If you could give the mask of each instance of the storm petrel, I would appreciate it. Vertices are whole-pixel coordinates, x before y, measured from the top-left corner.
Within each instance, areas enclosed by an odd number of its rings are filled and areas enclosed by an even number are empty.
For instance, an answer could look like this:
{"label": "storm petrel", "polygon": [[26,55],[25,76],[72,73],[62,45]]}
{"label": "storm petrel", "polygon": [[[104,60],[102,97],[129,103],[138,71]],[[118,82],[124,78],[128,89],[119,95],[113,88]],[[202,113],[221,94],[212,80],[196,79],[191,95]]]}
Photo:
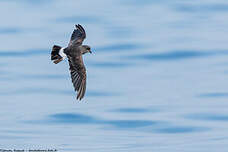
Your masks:
{"label": "storm petrel", "polygon": [[69,64],[69,68],[73,85],[75,90],[77,93],[77,99],[81,100],[84,97],[86,89],[86,69],[84,65],[82,55],[88,52],[92,54],[90,46],[86,45],[82,45],[83,41],[86,37],[86,34],[84,28],[79,24],[74,26],[77,28],[75,29],[74,29],[73,33],[72,33],[70,41],[67,47],[66,48],[56,45],[53,46],[51,54],[51,61],[52,59],[54,63],[57,64],[63,60],[67,57],[68,59]]}

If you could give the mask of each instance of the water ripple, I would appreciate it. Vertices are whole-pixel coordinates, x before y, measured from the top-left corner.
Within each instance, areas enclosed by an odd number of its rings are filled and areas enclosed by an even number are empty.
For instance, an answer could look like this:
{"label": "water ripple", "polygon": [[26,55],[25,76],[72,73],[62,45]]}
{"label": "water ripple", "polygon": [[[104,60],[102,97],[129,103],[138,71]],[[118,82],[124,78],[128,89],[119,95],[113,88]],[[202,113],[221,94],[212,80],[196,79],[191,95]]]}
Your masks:
{"label": "water ripple", "polygon": [[228,51],[226,50],[208,51],[198,51],[182,50],[178,50],[176,51],[167,52],[159,53],[153,53],[141,55],[133,56],[123,57],[126,58],[137,59],[141,59],[155,61],[172,61],[188,59],[198,58],[205,57],[213,56],[218,55],[228,55]]}
{"label": "water ripple", "polygon": [[14,34],[22,32],[22,29],[18,28],[11,28],[7,27],[9,28],[0,28],[0,34]]}
{"label": "water ripple", "polygon": [[120,39],[121,38],[125,39],[130,37],[132,36],[134,32],[133,31],[130,27],[122,27],[112,26],[108,28],[107,34],[111,37]]}
{"label": "water ripple", "polygon": [[190,114],[185,116],[185,118],[197,120],[201,120],[214,121],[226,121],[227,123],[228,119],[228,115],[220,114],[203,113],[197,113],[199,114]]}
{"label": "water ripple", "polygon": [[132,43],[126,43],[124,44],[113,44],[100,47],[96,47],[95,50],[98,51],[107,51],[105,52],[114,51],[125,51],[123,50],[128,51],[140,49],[145,47],[140,44]]}
{"label": "water ripple", "polygon": [[97,63],[92,63],[92,66],[104,68],[121,68],[130,66],[131,65],[127,63],[123,63],[109,62],[95,62]]}
{"label": "water ripple", "polygon": [[56,19],[56,22],[72,23],[76,24],[74,23],[96,23],[100,22],[100,19],[96,17],[92,16],[70,16],[66,17],[61,17]]}
{"label": "water ripple", "polygon": [[58,114],[53,114],[48,116],[47,119],[42,120],[38,120],[24,121],[26,123],[34,124],[38,123],[51,124],[78,124],[103,125],[102,129],[119,129],[123,130],[127,129],[130,130],[147,132],[162,133],[176,134],[177,133],[184,133],[197,132],[209,130],[209,128],[190,126],[175,126],[170,123],[166,122],[151,120],[109,120],[101,119],[88,115],[81,114],[75,113],[56,113]]}
{"label": "water ripple", "polygon": [[22,57],[31,56],[42,55],[46,54],[46,55],[50,56],[49,53],[50,55],[50,50],[46,49],[31,49],[33,50],[19,51],[0,51],[0,57]]}
{"label": "water ripple", "polygon": [[142,59],[157,61],[167,61],[176,60],[189,59],[193,58],[209,56],[209,55],[213,55],[214,53],[205,52],[195,51],[172,51],[174,52],[169,52],[153,54],[149,54],[134,56],[131,58]]}
{"label": "water ripple", "polygon": [[114,127],[121,129],[132,128],[147,127],[147,126],[156,125],[160,122],[156,121],[142,120],[114,120],[112,121],[105,121],[104,124],[111,125]]}
{"label": "water ripple", "polygon": [[[20,95],[35,94],[41,94],[58,95],[75,95],[75,91],[73,91],[73,88],[70,90],[51,89],[45,88],[27,88],[23,89],[20,89],[12,91],[2,91],[0,92],[0,96],[16,95]],[[119,94],[108,92],[96,91],[92,91],[90,90],[86,92],[86,96],[97,97],[101,97],[112,96],[119,95]]]}
{"label": "water ripple", "polygon": [[147,126],[153,125],[156,123],[152,121],[140,120],[113,120],[107,121],[109,120],[104,120],[98,119],[94,117],[86,115],[73,113],[62,113],[60,114],[55,114],[50,116],[51,120],[48,122],[61,123],[65,123],[82,124],[99,124],[110,125],[114,127],[123,129],[126,128],[135,128]]}
{"label": "water ripple", "polygon": [[92,116],[82,114],[74,113],[56,113],[58,114],[54,114],[47,117],[49,118],[44,120],[38,121],[24,121],[27,123],[42,123],[42,122],[46,124],[48,123],[51,124],[53,123],[58,124],[58,123],[63,124],[95,124],[108,125],[118,129],[135,128],[144,127],[154,125],[159,123],[158,121],[142,120],[109,120],[99,119]]}
{"label": "water ripple", "polygon": [[220,4],[213,4],[197,5],[188,5],[190,4],[186,5],[182,4],[180,5],[178,5],[174,8],[178,11],[191,13],[202,12],[224,12],[228,11],[228,5]]}
{"label": "water ripple", "polygon": [[46,80],[50,79],[54,80],[52,79],[63,79],[69,77],[66,75],[62,75],[48,74],[41,75],[39,74],[34,75],[30,74],[31,75],[20,75],[16,76],[18,80],[19,76],[20,77],[24,79],[37,79],[35,80],[39,79],[43,79]]}
{"label": "water ripple", "polygon": [[[46,4],[54,1],[52,0],[47,1],[45,0],[21,0],[21,2],[25,2],[24,3],[32,5],[33,7],[37,5],[38,4]],[[0,1],[5,1],[10,2],[7,0],[2,0]],[[16,0],[10,0],[12,1],[19,2]]]}
{"label": "water ripple", "polygon": [[120,108],[112,110],[114,112],[129,113],[141,113],[150,112],[151,110],[144,108]]}
{"label": "water ripple", "polygon": [[205,98],[217,98],[228,97],[228,93],[226,92],[215,92],[213,93],[206,93],[198,95],[198,97]]}
{"label": "water ripple", "polygon": [[79,124],[92,123],[96,123],[100,121],[91,116],[81,114],[65,113],[59,113],[61,114],[56,114],[48,116],[50,117],[50,121],[48,122],[61,123],[74,123]]}
{"label": "water ripple", "polygon": [[163,128],[155,129],[155,132],[160,133],[176,134],[177,133],[188,133],[197,132],[208,131],[209,129],[210,128],[201,127],[187,126],[188,127],[184,126],[180,127],[182,126],[177,126],[175,127],[171,127]]}

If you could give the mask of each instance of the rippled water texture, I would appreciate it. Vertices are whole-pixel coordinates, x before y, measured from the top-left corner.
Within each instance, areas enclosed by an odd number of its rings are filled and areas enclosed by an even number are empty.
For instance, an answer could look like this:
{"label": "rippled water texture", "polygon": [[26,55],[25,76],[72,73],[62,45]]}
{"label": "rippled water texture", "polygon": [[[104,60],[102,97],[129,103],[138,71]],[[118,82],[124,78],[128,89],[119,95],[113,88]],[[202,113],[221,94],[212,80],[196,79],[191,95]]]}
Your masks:
{"label": "rippled water texture", "polygon": [[[107,1],[67,0],[26,0],[16,1],[0,0],[0,7],[1,22],[0,27],[0,102],[0,149],[55,149],[68,152],[166,152],[228,152],[228,132],[227,127],[228,121],[228,42],[228,2],[224,0],[202,0],[194,1],[162,0],[111,0]],[[50,60],[50,51],[54,44],[66,46],[76,23],[83,25],[87,32],[87,39],[83,42],[92,46],[93,54],[85,54],[84,59],[87,68],[88,82],[86,96],[81,102],[76,101],[76,96],[70,79],[67,60],[55,66]]]}

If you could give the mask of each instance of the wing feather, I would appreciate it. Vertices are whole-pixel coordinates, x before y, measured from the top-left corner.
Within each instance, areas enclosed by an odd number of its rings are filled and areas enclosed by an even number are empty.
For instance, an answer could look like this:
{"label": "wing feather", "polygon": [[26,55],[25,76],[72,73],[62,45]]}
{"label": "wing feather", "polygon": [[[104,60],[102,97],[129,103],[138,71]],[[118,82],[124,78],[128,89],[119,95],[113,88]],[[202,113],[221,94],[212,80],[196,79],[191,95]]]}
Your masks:
{"label": "wing feather", "polygon": [[69,66],[70,66],[69,70],[70,68],[71,77],[74,88],[77,93],[77,99],[81,100],[84,97],[86,89],[86,71],[83,61],[82,56],[73,57],[69,56],[68,55]]}
{"label": "wing feather", "polygon": [[86,81],[83,81],[80,86],[79,92],[77,96],[77,99],[81,100],[84,96],[86,88],[86,83],[85,85]]}
{"label": "wing feather", "polygon": [[75,29],[74,29],[73,33],[72,33],[70,41],[68,45],[68,46],[75,45],[81,45],[84,40],[86,37],[86,33],[83,27],[79,24],[74,26],[77,28]]}

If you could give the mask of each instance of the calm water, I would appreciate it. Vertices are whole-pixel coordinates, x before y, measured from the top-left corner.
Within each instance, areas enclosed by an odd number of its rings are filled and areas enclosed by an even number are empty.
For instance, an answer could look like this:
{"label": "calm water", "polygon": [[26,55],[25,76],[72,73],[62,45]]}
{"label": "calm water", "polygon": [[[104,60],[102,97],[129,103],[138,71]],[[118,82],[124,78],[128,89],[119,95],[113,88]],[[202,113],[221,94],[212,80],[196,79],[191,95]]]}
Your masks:
{"label": "calm water", "polygon": [[[0,15],[1,19],[0,30],[0,102],[0,149],[55,149],[59,151],[76,152],[92,152],[96,151],[103,152],[165,152],[169,151],[178,152],[219,152],[228,152],[228,110],[228,42],[228,4],[227,0],[207,0],[189,1],[167,0],[127,0],[91,1],[79,0],[75,1],[53,0],[48,1],[40,0],[23,0],[19,2],[15,0],[0,0]],[[67,60],[55,66],[50,60],[51,47],[55,44],[67,46],[73,28],[76,23],[82,24],[88,33],[85,43],[91,45],[93,54],[85,54],[84,59],[88,74],[88,83],[86,97],[80,102],[76,101],[76,97],[70,80]]]}

